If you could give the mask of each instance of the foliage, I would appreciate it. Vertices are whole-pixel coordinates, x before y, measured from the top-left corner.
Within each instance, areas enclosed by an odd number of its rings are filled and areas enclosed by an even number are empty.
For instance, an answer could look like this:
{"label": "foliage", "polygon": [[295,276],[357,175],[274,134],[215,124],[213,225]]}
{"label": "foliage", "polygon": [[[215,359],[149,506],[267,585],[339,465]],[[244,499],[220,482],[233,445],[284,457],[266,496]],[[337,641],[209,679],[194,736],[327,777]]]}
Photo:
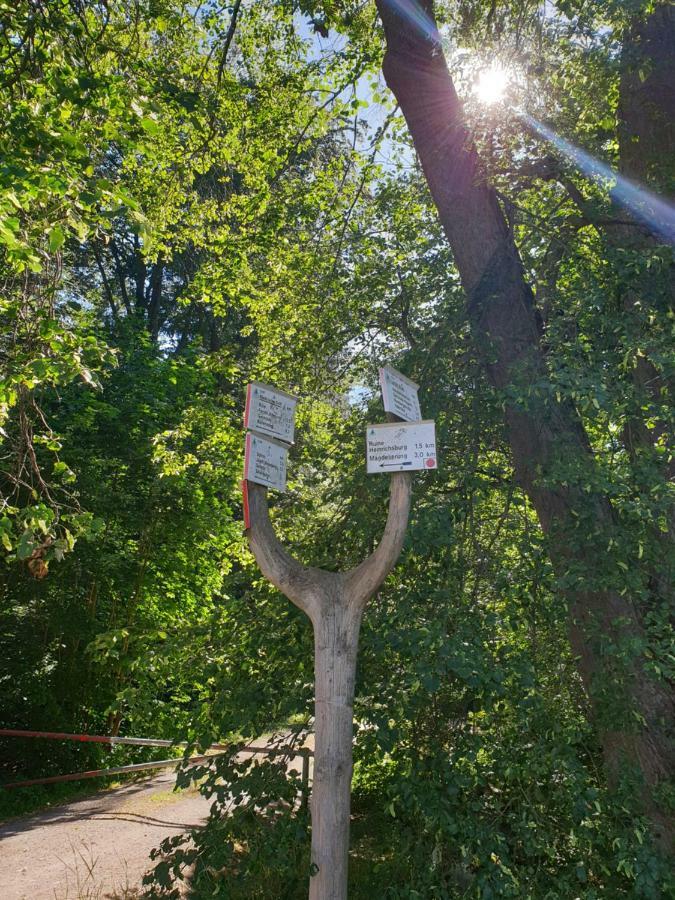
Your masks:
{"label": "foliage", "polygon": [[166,839],[161,849],[171,857],[158,863],[151,878],[146,879],[151,886],[148,896],[179,897],[180,889],[175,886],[185,866],[191,869],[191,890],[198,896],[218,895],[224,891],[231,897],[296,897],[305,889],[306,873],[309,869],[307,839],[307,813],[296,809],[299,782],[297,770],[287,772],[288,758],[251,764],[251,760],[245,757],[221,758],[208,765],[197,766],[179,776],[179,784],[184,785],[207,776],[207,781],[201,788],[203,795],[214,799],[207,825],[195,835],[194,844],[187,835]]}
{"label": "foliage", "polygon": [[[533,4],[443,4],[442,29],[481,157],[498,189],[535,292],[547,346],[547,378],[521,387],[520,404],[550,394],[578,409],[593,449],[593,464],[581,470],[561,458],[548,477],[608,496],[617,517],[612,535],[593,533],[584,520],[567,539],[572,547],[593,545],[598,567],[553,572],[537,519],[513,472],[501,416],[505,398],[488,386],[471,341],[458,276],[401,122],[377,79],[382,47],[370,4],[244,2],[228,7],[163,0],[85,4],[0,4],[1,197],[0,202],[0,388],[2,592],[0,642],[4,726],[165,737],[200,747],[311,725],[312,639],[308,623],[262,579],[244,543],[241,527],[243,385],[255,377],[302,395],[287,494],[274,497],[272,517],[287,546],[304,562],[335,568],[352,565],[373,549],[383,526],[387,484],[363,475],[362,438],[367,422],[381,420],[376,366],[389,361],[419,382],[423,415],[436,420],[441,467],[417,480],[410,528],[400,564],[365,613],[356,702],[354,837],[351,897],[663,897],[675,888],[626,789],[610,789],[568,638],[567,596],[578,585],[629,592],[646,622],[645,644],[637,649],[652,679],[672,677],[671,594],[672,571],[672,334],[670,249],[626,234],[611,194],[553,154],[515,117],[478,109],[470,90],[477,59],[500,53],[519,71],[518,100],[564,135],[612,164],[622,165],[618,123],[624,30],[641,6],[561,3],[544,19]],[[307,817],[297,806],[298,783],[274,763],[253,767],[222,757],[181,773],[215,801],[208,822],[192,839],[173,838],[156,854],[155,895],[177,896],[182,865],[194,864],[193,895],[230,897],[302,897],[308,876]],[[6,780],[88,768],[105,758],[97,749],[4,742],[0,762]],[[609,672],[637,648],[604,646]],[[623,715],[608,677],[606,715],[617,724]],[[114,761],[144,759],[149,751],[117,748]]]}

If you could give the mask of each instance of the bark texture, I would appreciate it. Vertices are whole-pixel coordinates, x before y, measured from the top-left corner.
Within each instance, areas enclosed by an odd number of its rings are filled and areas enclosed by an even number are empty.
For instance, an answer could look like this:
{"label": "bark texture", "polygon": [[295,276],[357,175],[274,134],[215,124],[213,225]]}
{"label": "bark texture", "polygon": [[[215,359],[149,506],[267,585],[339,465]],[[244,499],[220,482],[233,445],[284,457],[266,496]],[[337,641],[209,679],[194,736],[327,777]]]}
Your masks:
{"label": "bark texture", "polygon": [[[552,565],[562,575],[572,560],[568,537],[579,517],[592,523],[592,532],[611,535],[616,523],[607,497],[569,485],[547,483],[546,476],[558,460],[573,461],[579,471],[592,470],[593,458],[581,421],[571,406],[555,402],[545,390],[534,391],[527,403],[512,398],[524,388],[540,386],[546,382],[546,364],[532,291],[526,281],[517,249],[493,189],[486,181],[438,41],[431,0],[416,4],[426,17],[424,29],[413,23],[392,0],[376,0],[386,39],[383,73],[403,112],[467,296],[467,309],[474,337],[491,383],[505,393],[507,430],[518,480],[530,497],[549,541]],[[675,773],[675,756],[671,732],[675,711],[672,688],[648,678],[639,659],[632,658],[616,671],[609,670],[610,658],[602,652],[603,641],[620,647],[642,637],[640,618],[630,598],[607,592],[575,590],[569,593],[571,643],[585,687],[592,701],[610,778],[616,778],[626,763],[637,768],[645,782],[642,801],[661,845],[672,849],[673,821],[655,800],[653,790]],[[645,721],[644,728],[612,727],[611,704],[631,706]],[[581,561],[592,573],[598,548],[577,549],[575,562]]]}
{"label": "bark texture", "polygon": [[659,190],[672,190],[672,176],[675,165],[675,5],[658,5],[645,19],[636,19],[625,38],[622,56],[622,73],[620,83],[619,120],[620,165],[623,173],[641,181],[652,181]]}
{"label": "bark texture", "polygon": [[[618,108],[619,126],[620,170],[628,177],[655,187],[658,193],[668,193],[672,200],[675,183],[675,5],[659,5],[645,19],[636,19],[625,36],[622,50]],[[649,359],[643,356],[636,358],[633,379],[639,396],[659,402],[674,395],[675,382],[663,378]],[[638,301],[652,308],[663,305],[662,314],[675,308],[675,265],[670,265],[667,290],[656,294],[649,283],[632,286],[623,299],[627,312]],[[658,242],[644,228],[624,224],[606,227],[607,239],[614,246],[650,251]],[[658,420],[651,429],[637,417],[627,427],[628,446],[631,451],[666,438],[672,443],[671,422]],[[675,479],[675,457],[666,466],[665,477]],[[669,540],[675,540],[675,511],[671,511]]]}
{"label": "bark texture", "polygon": [[249,545],[264,576],[310,618],[314,629],[315,661],[315,751],[311,806],[312,828],[310,900],[346,900],[347,892],[353,726],[353,704],[360,623],[366,603],[393,568],[403,545],[410,507],[411,477],[408,473],[395,473],[391,477],[388,517],[381,541],[375,551],[357,567],[344,573],[303,566],[288,553],[276,536],[269,517],[265,487],[248,482],[250,525],[248,533]]}

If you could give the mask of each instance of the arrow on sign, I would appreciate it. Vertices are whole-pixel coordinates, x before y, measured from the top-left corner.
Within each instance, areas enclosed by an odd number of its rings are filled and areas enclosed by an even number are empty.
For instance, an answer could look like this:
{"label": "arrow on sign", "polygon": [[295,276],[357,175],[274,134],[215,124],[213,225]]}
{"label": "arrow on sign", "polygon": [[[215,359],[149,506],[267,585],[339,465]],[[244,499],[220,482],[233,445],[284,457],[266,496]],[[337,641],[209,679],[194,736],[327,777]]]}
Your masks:
{"label": "arrow on sign", "polygon": [[388,467],[392,467],[411,466],[413,461],[409,460],[398,463],[387,464],[383,463],[380,464],[380,468]]}

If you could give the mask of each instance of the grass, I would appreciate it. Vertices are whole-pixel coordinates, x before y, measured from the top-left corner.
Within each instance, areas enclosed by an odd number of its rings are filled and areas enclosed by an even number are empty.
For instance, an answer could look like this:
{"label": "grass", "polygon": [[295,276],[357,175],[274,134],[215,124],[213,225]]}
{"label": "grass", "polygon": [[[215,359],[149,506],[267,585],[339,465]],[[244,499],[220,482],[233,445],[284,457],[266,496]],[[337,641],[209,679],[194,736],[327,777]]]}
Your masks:
{"label": "grass", "polygon": [[88,780],[84,782],[68,782],[61,784],[45,785],[7,790],[0,787],[0,823],[6,822],[16,818],[34,814],[71,801],[89,797],[106,788],[112,788],[120,784],[119,780],[98,778]]}
{"label": "grass", "polygon": [[54,891],[54,900],[135,900],[143,895],[138,887],[132,887],[129,882],[129,874],[126,867],[122,878],[111,888],[100,884],[97,870],[98,859],[91,847],[75,847],[71,842],[72,862],[62,860],[67,873],[67,885],[62,889]]}

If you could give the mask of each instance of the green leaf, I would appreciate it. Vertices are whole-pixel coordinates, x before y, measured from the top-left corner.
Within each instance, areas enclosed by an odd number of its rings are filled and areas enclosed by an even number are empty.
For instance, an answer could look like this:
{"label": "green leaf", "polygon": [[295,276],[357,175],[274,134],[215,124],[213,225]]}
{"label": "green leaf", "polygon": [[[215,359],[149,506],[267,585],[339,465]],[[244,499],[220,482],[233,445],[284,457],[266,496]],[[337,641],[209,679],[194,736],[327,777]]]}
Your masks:
{"label": "green leaf", "polygon": [[49,235],[49,242],[48,244],[50,253],[55,253],[63,246],[65,239],[65,235],[63,229],[57,224],[51,231]]}
{"label": "green leaf", "polygon": [[160,127],[157,121],[149,116],[146,116],[141,119],[141,125],[146,132],[151,135],[155,135],[160,131]]}
{"label": "green leaf", "polygon": [[16,552],[17,558],[21,560],[28,558],[33,552],[37,545],[33,538],[33,535],[31,531],[26,531],[21,535]]}

